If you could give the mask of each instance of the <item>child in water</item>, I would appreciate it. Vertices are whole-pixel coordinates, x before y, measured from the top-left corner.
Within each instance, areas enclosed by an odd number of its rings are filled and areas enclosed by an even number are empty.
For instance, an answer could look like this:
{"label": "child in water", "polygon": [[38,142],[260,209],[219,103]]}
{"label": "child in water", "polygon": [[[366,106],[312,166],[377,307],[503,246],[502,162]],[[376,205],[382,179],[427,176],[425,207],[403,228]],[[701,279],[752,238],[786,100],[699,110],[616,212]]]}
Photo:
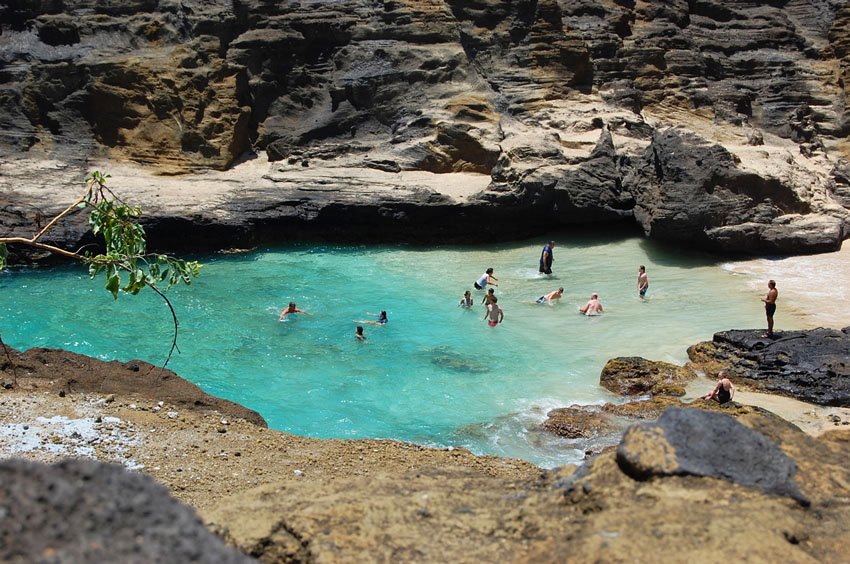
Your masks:
{"label": "child in water", "polygon": [[366,338],[364,334],[364,330],[362,326],[357,326],[355,335],[358,340],[366,342]]}
{"label": "child in water", "polygon": [[459,307],[467,308],[471,308],[473,305],[473,298],[471,297],[471,293],[468,289],[464,294],[459,303]]}

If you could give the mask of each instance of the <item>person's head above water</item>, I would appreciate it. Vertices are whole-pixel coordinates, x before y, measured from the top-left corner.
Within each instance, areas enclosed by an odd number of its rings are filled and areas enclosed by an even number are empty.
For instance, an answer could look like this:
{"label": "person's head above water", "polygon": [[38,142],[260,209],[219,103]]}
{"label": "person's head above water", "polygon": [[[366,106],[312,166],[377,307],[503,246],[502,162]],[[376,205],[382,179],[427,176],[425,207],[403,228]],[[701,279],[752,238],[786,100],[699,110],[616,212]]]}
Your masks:
{"label": "person's head above water", "polygon": [[487,273],[485,274],[493,274],[494,270],[493,268],[487,268],[485,272]]}
{"label": "person's head above water", "polygon": [[383,309],[380,313],[380,318],[386,318],[387,316],[387,312],[384,310]]}
{"label": "person's head above water", "polygon": [[493,294],[495,293],[495,289],[494,288],[490,288],[489,290],[488,288],[488,292],[489,294]]}
{"label": "person's head above water", "polygon": [[598,294],[596,293],[592,293],[591,295],[591,299],[598,299]]}
{"label": "person's head above water", "polygon": [[297,307],[296,306],[296,303],[294,302],[290,302],[288,307],[293,308]]}
{"label": "person's head above water", "polygon": [[561,287],[557,290],[559,291],[557,292],[562,294],[564,292],[564,288],[562,287]]}
{"label": "person's head above water", "polygon": [[357,326],[356,329],[356,334],[362,336],[364,330],[362,326]]}

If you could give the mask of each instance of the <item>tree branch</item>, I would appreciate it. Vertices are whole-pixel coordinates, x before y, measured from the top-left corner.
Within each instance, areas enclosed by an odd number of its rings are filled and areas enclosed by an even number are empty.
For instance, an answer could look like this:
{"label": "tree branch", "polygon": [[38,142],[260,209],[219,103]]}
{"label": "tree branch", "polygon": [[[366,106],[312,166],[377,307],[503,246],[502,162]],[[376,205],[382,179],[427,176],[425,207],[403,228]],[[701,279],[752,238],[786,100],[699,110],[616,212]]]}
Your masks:
{"label": "tree branch", "polygon": [[62,212],[51,220],[38,234],[33,237],[30,241],[34,243],[55,224],[66,215],[71,212],[81,203],[85,202],[90,192],[90,190]]}
{"label": "tree branch", "polygon": [[178,331],[179,322],[174,309],[169,299],[156,285],[147,283],[147,286],[157,293],[164,300],[172,315],[174,330],[172,344],[167,357],[161,368],[164,369],[170,360],[175,350],[179,353],[181,353],[177,345]]}
{"label": "tree branch", "polygon": [[18,244],[32,247],[47,251],[81,261],[86,260],[83,256],[73,252],[55,246],[37,242],[35,238],[29,239],[22,237],[0,237],[0,244]]}

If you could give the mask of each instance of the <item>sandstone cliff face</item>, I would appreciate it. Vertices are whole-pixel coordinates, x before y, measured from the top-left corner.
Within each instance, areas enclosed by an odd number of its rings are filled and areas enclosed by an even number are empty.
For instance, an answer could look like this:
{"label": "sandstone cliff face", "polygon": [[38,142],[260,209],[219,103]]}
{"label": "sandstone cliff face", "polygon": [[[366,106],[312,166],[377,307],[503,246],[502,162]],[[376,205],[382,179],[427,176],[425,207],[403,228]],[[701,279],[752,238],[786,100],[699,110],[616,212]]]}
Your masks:
{"label": "sandstone cliff face", "polygon": [[[60,161],[73,168],[54,184],[77,182],[91,162],[132,161],[159,175],[228,169],[253,151],[272,161],[260,175],[243,177],[243,190],[210,203],[192,223],[239,229],[234,243],[277,237],[316,223],[326,228],[339,205],[374,225],[392,226],[401,216],[410,236],[428,223],[462,220],[468,233],[491,234],[480,224],[507,217],[531,230],[568,224],[635,219],[649,236],[726,251],[815,252],[837,248],[850,231],[848,175],[850,119],[845,85],[850,74],[850,8],[840,0],[717,1],[523,0],[508,2],[485,0],[350,0],[277,3],[260,0],[136,0],[129,2],[68,0],[52,2],[19,1],[0,6],[0,153],[16,162]],[[440,213],[410,212],[396,198],[350,187],[351,176],[377,180],[390,191],[411,189],[404,172],[437,173],[406,201],[418,207],[436,205]],[[21,186],[38,182],[38,164],[2,181],[3,227],[9,231],[26,206]],[[442,187],[456,174],[481,175],[481,189],[461,198]],[[188,216],[153,199],[141,203],[166,219]],[[246,199],[263,211],[242,221]],[[229,177],[206,176],[209,182],[228,183]],[[357,232],[359,223],[339,225],[335,227]],[[186,182],[186,195],[203,199]],[[304,192],[324,190],[322,199]]]}

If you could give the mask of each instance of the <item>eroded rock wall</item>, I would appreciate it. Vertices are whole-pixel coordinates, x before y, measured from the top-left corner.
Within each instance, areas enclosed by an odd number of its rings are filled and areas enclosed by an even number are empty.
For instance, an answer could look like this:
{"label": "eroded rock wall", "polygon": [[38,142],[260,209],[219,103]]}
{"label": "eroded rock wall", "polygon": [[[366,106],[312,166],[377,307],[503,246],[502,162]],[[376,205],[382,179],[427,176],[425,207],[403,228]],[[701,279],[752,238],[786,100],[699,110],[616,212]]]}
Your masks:
{"label": "eroded rock wall", "polygon": [[[473,217],[504,217],[505,207],[516,220],[543,229],[565,224],[636,219],[648,236],[732,252],[816,252],[835,249],[850,232],[847,180],[850,124],[845,86],[850,70],[850,9],[840,0],[749,2],[739,0],[657,1],[518,0],[513,2],[437,0],[356,0],[296,2],[167,0],[38,2],[21,0],[0,8],[0,152],[12,159],[53,159],[85,169],[104,159],[137,162],[159,175],[228,169],[254,151],[271,160],[270,171],[288,174],[286,186],[311,186],[315,179],[305,169],[327,171],[322,186],[344,186],[352,170],[396,174],[404,171],[476,174],[490,179],[489,186],[439,218],[460,219],[474,207]],[[294,198],[288,190],[250,192],[257,179],[247,178],[248,196],[270,209]],[[241,225],[246,230],[271,231],[285,221],[270,214],[263,225]],[[376,212],[388,203],[365,192],[359,205]],[[198,222],[222,221],[219,201],[200,218]],[[12,198],[3,198],[7,214],[24,206]],[[321,213],[303,213],[292,221],[305,225]],[[319,207],[338,204],[331,195]],[[440,195],[439,180],[428,189]],[[239,206],[223,207],[236,216]]]}

